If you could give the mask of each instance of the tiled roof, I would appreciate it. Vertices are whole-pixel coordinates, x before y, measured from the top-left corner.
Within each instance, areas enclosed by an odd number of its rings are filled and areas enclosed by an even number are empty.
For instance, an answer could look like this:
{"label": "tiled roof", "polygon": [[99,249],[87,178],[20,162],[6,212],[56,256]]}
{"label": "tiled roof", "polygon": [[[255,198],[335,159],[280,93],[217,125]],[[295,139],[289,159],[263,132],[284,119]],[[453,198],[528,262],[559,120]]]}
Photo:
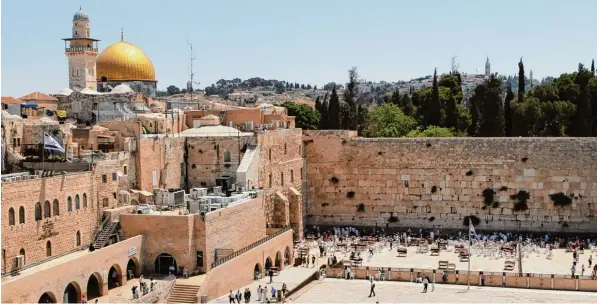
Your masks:
{"label": "tiled roof", "polygon": [[23,102],[24,101],[15,98],[11,96],[4,96],[2,97],[1,98],[1,103],[6,104],[22,104]]}
{"label": "tiled roof", "polygon": [[57,101],[59,100],[55,98],[48,95],[44,94],[40,92],[35,92],[18,98],[24,101],[34,100],[49,101]]}

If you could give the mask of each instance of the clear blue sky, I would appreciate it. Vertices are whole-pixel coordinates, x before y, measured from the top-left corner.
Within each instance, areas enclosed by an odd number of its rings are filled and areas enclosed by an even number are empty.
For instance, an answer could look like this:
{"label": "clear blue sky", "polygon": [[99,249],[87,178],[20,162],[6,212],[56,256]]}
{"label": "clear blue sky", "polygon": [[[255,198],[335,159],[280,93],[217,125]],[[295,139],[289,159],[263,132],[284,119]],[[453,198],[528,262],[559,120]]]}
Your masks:
{"label": "clear blue sky", "polygon": [[198,1],[130,0],[124,1],[72,0],[3,0],[2,5],[2,74],[1,95],[19,96],[35,91],[54,93],[68,85],[67,60],[63,53],[64,43],[59,39],[70,36],[72,17],[81,4],[90,17],[93,37],[101,40],[100,49],[120,40],[120,29],[124,28],[126,40],[142,48],[152,59],[161,90],[171,84],[183,87],[188,79],[188,56],[187,36],[195,50],[195,74],[202,87],[221,79],[259,77],[322,85],[328,81],[346,82],[349,67],[357,66],[361,76],[369,80],[405,80],[431,74],[436,66],[440,73],[449,70],[452,56],[458,56],[461,71],[471,73],[483,71],[485,58],[490,57],[493,72],[515,75],[519,58],[523,55],[526,69],[532,68],[536,79],[575,70],[579,61],[589,65],[592,58],[597,56],[597,0],[506,0],[496,1],[474,0],[387,0],[383,1],[325,0],[288,1],[284,0],[212,0]]}

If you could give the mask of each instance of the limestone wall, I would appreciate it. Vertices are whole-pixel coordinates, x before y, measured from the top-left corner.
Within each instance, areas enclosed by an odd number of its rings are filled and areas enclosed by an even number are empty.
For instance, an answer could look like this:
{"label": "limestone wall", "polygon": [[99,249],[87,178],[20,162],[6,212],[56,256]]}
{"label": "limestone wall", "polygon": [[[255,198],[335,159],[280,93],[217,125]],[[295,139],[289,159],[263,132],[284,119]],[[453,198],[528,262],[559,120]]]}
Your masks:
{"label": "limestone wall", "polygon": [[[305,131],[306,172],[308,188],[308,224],[336,224],[393,227],[463,228],[464,216],[474,215],[481,219],[478,229],[503,229],[536,231],[597,232],[597,138],[479,138],[409,139],[405,138],[379,139],[357,138],[344,131]],[[509,197],[525,190],[531,197],[526,201],[528,211],[514,211],[515,199]],[[571,196],[571,205],[556,207],[550,195],[560,192]],[[485,207],[483,191],[495,191],[493,206]],[[362,211],[356,210],[363,203]]]}

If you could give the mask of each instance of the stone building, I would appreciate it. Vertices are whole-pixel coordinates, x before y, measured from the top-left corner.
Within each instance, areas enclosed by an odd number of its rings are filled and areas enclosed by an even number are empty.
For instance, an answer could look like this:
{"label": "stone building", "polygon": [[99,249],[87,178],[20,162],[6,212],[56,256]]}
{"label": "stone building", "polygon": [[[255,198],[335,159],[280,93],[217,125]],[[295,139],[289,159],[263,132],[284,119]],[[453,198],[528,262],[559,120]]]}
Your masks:
{"label": "stone building", "polygon": [[475,229],[499,231],[597,232],[593,219],[597,214],[597,138],[432,138],[410,139],[394,138],[372,139],[356,137],[353,131],[304,131],[308,210],[308,224],[369,226],[390,227],[420,227],[446,229],[462,229],[465,216],[477,216],[481,224]]}

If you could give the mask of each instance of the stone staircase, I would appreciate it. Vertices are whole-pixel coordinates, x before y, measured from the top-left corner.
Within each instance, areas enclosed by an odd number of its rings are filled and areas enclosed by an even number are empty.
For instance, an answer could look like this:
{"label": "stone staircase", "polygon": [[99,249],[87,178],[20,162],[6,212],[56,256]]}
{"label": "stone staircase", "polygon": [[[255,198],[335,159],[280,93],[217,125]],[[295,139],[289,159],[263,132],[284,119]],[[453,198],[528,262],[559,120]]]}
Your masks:
{"label": "stone staircase", "polygon": [[170,294],[168,298],[168,303],[198,303],[197,293],[199,292],[200,286],[194,285],[185,285],[176,283],[172,290],[171,290]]}
{"label": "stone staircase", "polygon": [[109,239],[115,232],[119,223],[118,221],[112,221],[107,223],[99,233],[94,241],[93,245],[96,250],[99,249],[103,248],[105,246]]}

